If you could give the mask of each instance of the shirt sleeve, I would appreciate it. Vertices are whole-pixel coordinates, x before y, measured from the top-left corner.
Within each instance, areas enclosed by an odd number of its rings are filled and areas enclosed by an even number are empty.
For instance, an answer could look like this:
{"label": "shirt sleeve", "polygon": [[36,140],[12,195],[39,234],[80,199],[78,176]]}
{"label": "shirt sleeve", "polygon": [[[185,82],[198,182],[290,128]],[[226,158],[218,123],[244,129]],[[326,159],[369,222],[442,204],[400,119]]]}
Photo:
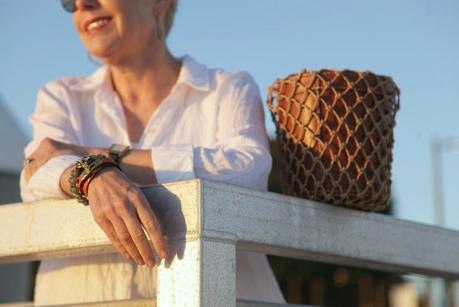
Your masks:
{"label": "shirt sleeve", "polygon": [[[78,144],[70,122],[69,111],[64,101],[65,93],[65,88],[57,82],[52,82],[39,90],[37,97],[36,107],[34,113],[28,118],[33,128],[33,137],[30,143],[26,147],[24,152],[26,157],[33,153],[37,148],[42,140],[47,137],[63,143]],[[59,183],[61,174],[80,157],[70,156],[61,156],[51,159],[41,167],[37,171],[26,183],[22,170],[21,175],[20,184],[21,196],[24,202],[36,201],[47,198],[66,198],[66,194],[61,191]]]}
{"label": "shirt sleeve", "polygon": [[64,199],[70,198],[60,189],[60,178],[62,173],[71,165],[75,164],[80,158],[79,156],[67,155],[53,157],[48,162],[38,169],[36,173],[30,178],[28,183],[25,181],[23,172],[21,172],[20,183],[22,200],[25,202],[35,201],[43,199],[57,198]]}
{"label": "shirt sleeve", "polygon": [[239,73],[230,76],[222,85],[217,96],[219,105],[217,129],[217,144],[213,147],[208,147],[188,145],[176,145],[152,147],[152,159],[158,181],[163,182],[198,178],[224,182],[253,189],[266,190],[269,174],[271,169],[272,161],[269,149],[269,143],[264,123],[264,114],[258,87],[252,77],[246,73]]}

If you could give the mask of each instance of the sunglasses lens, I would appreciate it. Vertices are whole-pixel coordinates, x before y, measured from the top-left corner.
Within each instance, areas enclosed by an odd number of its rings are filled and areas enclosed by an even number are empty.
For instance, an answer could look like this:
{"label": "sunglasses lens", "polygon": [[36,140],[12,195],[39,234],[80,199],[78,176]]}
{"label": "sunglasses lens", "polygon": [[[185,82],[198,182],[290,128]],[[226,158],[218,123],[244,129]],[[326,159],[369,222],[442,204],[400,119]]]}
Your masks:
{"label": "sunglasses lens", "polygon": [[75,2],[77,0],[61,0],[62,8],[63,6],[64,10],[70,13],[72,13],[76,11],[76,7]]}

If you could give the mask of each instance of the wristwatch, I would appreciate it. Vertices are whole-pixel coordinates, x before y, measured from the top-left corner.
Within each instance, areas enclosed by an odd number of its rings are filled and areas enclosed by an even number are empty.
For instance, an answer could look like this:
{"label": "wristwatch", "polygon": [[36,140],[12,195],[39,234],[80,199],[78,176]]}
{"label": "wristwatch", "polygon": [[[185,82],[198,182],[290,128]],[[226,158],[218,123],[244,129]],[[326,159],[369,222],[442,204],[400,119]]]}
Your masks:
{"label": "wristwatch", "polygon": [[126,145],[114,144],[109,148],[108,156],[115,162],[115,163],[119,165],[119,162],[120,164],[122,158],[130,151],[130,147]]}

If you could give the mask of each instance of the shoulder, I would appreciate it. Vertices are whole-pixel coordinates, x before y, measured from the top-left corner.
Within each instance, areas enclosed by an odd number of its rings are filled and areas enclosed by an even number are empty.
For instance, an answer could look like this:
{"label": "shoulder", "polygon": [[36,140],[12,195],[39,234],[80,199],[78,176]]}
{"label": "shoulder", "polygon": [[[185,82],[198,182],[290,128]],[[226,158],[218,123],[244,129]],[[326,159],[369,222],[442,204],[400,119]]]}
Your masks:
{"label": "shoulder", "polygon": [[242,100],[244,101],[253,98],[260,99],[260,93],[259,88],[253,76],[249,72],[245,71],[230,72],[219,68],[209,70],[210,81],[212,91],[214,91],[219,100],[230,101],[235,102],[235,100]]}
{"label": "shoulder", "polygon": [[72,91],[74,87],[80,84],[85,81],[86,78],[82,77],[64,77],[62,78],[50,81],[43,85],[39,90],[39,93],[43,91],[52,93],[67,92]]}
{"label": "shoulder", "polygon": [[179,77],[179,82],[183,82],[186,83],[195,89],[201,91],[209,91],[213,94],[220,92],[236,91],[245,88],[253,88],[258,89],[255,79],[246,71],[228,72],[221,68],[209,68],[205,65],[200,63],[190,56],[186,54],[183,58],[183,63],[182,70]]}
{"label": "shoulder", "polygon": [[261,97],[259,88],[253,76],[249,72],[245,71],[229,72],[222,69],[215,69],[210,71],[212,90],[215,94],[215,102],[220,106],[224,108],[227,107],[233,110],[257,107],[258,109],[261,104]]}
{"label": "shoulder", "polygon": [[69,95],[76,94],[80,92],[84,92],[90,90],[96,89],[102,85],[107,77],[107,68],[103,66],[97,70],[91,75],[86,77],[82,76],[73,76],[60,78],[52,81],[48,82],[39,89],[39,95],[44,92],[53,95]]}
{"label": "shoulder", "polygon": [[254,88],[258,89],[258,86],[253,76],[249,72],[245,71],[229,72],[222,69],[215,69],[211,70],[211,74],[213,81],[214,85],[218,88],[224,88],[229,90],[233,90],[237,91],[247,87]]}
{"label": "shoulder", "polygon": [[36,100],[36,112],[49,110],[56,108],[61,109],[69,109],[69,102],[72,98],[72,86],[78,83],[81,78],[75,77],[66,77],[64,78],[57,79],[48,82],[38,89]]}

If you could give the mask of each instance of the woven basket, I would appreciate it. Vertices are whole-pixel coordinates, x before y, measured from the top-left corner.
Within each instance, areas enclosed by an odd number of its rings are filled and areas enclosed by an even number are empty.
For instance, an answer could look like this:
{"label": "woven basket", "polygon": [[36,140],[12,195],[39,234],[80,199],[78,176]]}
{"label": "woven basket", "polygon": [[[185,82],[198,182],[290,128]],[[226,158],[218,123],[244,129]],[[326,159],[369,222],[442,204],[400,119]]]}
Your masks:
{"label": "woven basket", "polygon": [[370,72],[323,70],[316,72],[304,71],[278,80],[269,88],[267,102],[275,123],[278,142],[282,161],[283,192],[290,195],[368,211],[382,210],[387,207],[390,196],[393,137],[393,129],[395,125],[395,115],[399,107],[399,89],[390,77],[378,76]]}

